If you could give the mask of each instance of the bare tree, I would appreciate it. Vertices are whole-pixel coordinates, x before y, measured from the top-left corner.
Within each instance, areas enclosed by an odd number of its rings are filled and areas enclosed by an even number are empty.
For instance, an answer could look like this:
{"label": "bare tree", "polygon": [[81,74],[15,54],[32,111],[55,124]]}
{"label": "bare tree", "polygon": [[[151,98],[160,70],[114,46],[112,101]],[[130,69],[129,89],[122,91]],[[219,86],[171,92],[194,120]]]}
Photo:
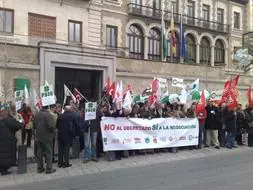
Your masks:
{"label": "bare tree", "polygon": [[1,89],[0,95],[1,93],[1,98],[2,100],[8,102],[6,101],[11,101],[13,96],[12,91],[13,93],[13,87],[12,80],[8,79],[7,74],[5,73],[7,73],[6,69],[4,69],[0,79],[1,81],[1,85],[0,89]]}

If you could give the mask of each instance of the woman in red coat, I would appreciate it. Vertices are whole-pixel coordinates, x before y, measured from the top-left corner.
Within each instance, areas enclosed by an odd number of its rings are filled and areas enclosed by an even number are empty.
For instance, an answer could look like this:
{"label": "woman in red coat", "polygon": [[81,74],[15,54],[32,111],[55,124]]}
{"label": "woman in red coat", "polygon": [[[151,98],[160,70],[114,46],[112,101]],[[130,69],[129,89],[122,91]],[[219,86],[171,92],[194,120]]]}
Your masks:
{"label": "woman in red coat", "polygon": [[195,112],[197,119],[198,117],[199,123],[199,131],[198,144],[197,148],[200,149],[202,148],[203,140],[203,134],[205,123],[205,121],[207,116],[207,112],[205,108],[204,108],[200,110],[196,110],[196,104],[193,104],[194,109],[195,107]]}
{"label": "woman in red coat", "polygon": [[22,130],[22,143],[23,145],[26,139],[26,134],[27,136],[27,147],[31,147],[32,133],[33,127],[32,123],[33,125],[32,118],[33,120],[33,115],[30,107],[27,106],[26,105],[21,113],[22,116],[24,120],[24,126]]}

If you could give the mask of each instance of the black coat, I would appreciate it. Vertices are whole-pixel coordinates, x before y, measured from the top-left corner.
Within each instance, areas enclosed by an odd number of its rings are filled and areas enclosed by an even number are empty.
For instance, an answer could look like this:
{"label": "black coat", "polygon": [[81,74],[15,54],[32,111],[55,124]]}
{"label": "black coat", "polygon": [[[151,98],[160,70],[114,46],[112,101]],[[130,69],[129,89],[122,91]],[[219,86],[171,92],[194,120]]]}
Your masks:
{"label": "black coat", "polygon": [[21,129],[22,125],[21,123],[20,123],[15,119],[11,116],[9,116],[5,119],[0,121],[0,167],[10,167],[15,165],[16,163],[16,159],[17,141],[15,134],[16,132]]}
{"label": "black coat", "polygon": [[64,112],[59,118],[57,121],[58,136],[58,140],[62,142],[69,143],[71,144],[73,139],[75,136],[79,135],[80,129],[78,123],[77,115],[75,113],[71,112]]}
{"label": "black coat", "polygon": [[217,107],[213,106],[212,107],[208,106],[206,107],[207,115],[205,126],[206,129],[215,130],[219,130],[221,127],[221,112]]}
{"label": "black coat", "polygon": [[102,115],[100,111],[97,111],[96,114],[96,119],[88,121],[90,127],[90,131],[91,133],[95,132],[99,132],[100,130],[99,131],[100,126],[100,122],[102,117]]}
{"label": "black coat", "polygon": [[235,111],[228,111],[226,117],[226,131],[229,132],[236,133],[236,132],[238,125],[238,115],[236,112],[236,116],[234,112]]}
{"label": "black coat", "polygon": [[245,113],[243,112],[238,112],[238,116],[237,120],[238,118],[237,134],[242,134],[244,133],[246,128],[247,128],[247,121],[245,115]]}
{"label": "black coat", "polygon": [[246,126],[247,133],[252,134],[253,134],[253,127],[250,127],[249,124],[252,123],[253,123],[253,113],[248,112],[250,113],[246,112],[246,116],[247,128]]}

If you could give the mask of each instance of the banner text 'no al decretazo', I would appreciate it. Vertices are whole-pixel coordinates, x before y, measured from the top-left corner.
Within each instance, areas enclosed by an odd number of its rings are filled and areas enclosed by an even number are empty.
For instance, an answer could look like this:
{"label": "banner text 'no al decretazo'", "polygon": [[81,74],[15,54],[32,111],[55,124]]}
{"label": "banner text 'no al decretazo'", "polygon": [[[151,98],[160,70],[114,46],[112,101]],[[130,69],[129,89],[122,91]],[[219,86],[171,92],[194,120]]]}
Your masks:
{"label": "banner text 'no al decretazo'", "polygon": [[153,119],[149,120],[148,119],[132,118],[129,119],[125,118],[118,118],[104,117],[101,122],[101,128],[103,140],[104,151],[125,150],[142,149],[165,148],[174,147],[193,146],[198,144],[199,125],[197,118],[189,119],[162,118]]}

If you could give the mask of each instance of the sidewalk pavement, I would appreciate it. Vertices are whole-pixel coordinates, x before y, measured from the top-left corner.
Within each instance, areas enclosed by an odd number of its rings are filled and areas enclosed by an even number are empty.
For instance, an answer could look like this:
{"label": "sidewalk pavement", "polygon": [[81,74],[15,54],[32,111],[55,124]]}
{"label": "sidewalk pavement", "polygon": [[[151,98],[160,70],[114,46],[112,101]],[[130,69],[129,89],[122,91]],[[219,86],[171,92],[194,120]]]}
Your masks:
{"label": "sidewalk pavement", "polygon": [[110,162],[102,160],[99,162],[90,162],[83,165],[82,158],[71,160],[72,167],[63,169],[64,168],[56,168],[57,164],[53,165],[57,170],[55,173],[47,175],[43,173],[44,174],[37,174],[37,164],[28,164],[28,173],[24,174],[16,174],[16,168],[12,168],[11,170],[13,173],[7,176],[0,176],[0,187],[12,186],[16,186],[20,184],[24,184],[31,183],[39,181],[44,181],[77,176],[83,176],[91,174],[109,171],[126,168],[131,168],[141,166],[147,166],[156,164],[161,163],[169,163],[173,161],[183,160],[188,159],[193,159],[210,156],[222,154],[230,154],[236,152],[240,152],[253,150],[251,148],[244,146],[232,150],[224,148],[218,150],[214,148],[205,148],[198,150],[184,150],[177,153],[164,153],[149,155],[138,156],[134,156],[118,161],[114,161]]}

